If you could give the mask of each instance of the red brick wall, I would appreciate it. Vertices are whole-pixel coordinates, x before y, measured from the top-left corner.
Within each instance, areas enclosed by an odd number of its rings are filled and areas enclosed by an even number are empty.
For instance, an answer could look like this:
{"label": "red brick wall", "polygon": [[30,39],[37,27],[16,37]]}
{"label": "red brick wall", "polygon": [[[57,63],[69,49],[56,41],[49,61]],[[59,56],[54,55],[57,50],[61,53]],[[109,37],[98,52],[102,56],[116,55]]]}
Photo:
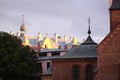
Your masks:
{"label": "red brick wall", "polygon": [[110,10],[110,25],[111,25],[110,29],[112,32],[112,30],[116,25],[119,21],[120,23],[120,10]]}
{"label": "red brick wall", "polygon": [[[53,60],[52,65],[52,80],[73,80],[73,67],[76,65],[80,67],[80,80],[85,80],[85,69],[86,71],[85,67],[88,65],[86,64],[91,64],[94,70],[96,68],[97,64],[97,59],[67,59],[65,60]],[[93,74],[93,80],[94,80],[94,76],[95,77]]]}
{"label": "red brick wall", "polygon": [[98,63],[97,68],[98,66],[98,71],[97,80],[118,80],[118,78],[119,76],[120,78],[120,76],[117,75],[119,75],[119,66],[118,66],[120,62],[120,25],[119,25],[115,27],[108,35],[99,45],[97,49],[98,57]]}

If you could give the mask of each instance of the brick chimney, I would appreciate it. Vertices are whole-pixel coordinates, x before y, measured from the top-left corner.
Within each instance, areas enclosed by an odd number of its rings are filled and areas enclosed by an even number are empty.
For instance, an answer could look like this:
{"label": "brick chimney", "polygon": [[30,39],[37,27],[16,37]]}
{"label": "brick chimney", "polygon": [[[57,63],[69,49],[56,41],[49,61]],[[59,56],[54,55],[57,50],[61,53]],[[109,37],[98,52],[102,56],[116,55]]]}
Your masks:
{"label": "brick chimney", "polygon": [[64,49],[68,49],[68,45],[66,45],[65,44]]}
{"label": "brick chimney", "polygon": [[58,49],[61,49],[61,45],[60,46],[59,44]]}

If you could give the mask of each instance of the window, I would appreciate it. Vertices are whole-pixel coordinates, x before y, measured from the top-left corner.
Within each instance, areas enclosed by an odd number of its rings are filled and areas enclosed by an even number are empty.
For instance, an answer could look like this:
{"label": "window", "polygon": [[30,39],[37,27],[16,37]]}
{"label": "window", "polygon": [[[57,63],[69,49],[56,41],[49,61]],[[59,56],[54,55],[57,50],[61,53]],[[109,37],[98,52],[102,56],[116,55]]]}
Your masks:
{"label": "window", "polygon": [[50,66],[50,62],[47,62],[47,70]]}
{"label": "window", "polygon": [[86,80],[92,80],[93,69],[92,68],[90,65],[87,65],[86,70]]}
{"label": "window", "polygon": [[47,56],[47,53],[40,53],[39,55],[40,57],[43,56]]}
{"label": "window", "polygon": [[38,63],[40,69],[40,73],[42,73],[42,63]]}
{"label": "window", "polygon": [[74,66],[73,72],[74,74],[73,73],[74,79],[72,80],[79,80],[80,77],[79,76],[80,73],[79,66]]}
{"label": "window", "polygon": [[56,52],[52,53],[52,56],[59,56],[60,54],[60,52]]}

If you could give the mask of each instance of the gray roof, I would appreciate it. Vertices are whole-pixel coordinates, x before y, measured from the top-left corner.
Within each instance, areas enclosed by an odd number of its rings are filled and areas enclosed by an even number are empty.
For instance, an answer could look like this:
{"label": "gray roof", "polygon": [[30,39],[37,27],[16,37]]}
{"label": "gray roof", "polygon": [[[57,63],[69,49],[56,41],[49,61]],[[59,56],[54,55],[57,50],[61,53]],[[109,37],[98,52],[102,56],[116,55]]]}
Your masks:
{"label": "gray roof", "polygon": [[79,46],[68,51],[68,53],[67,53],[62,57],[65,58],[96,58],[97,57],[97,53],[96,48],[97,45],[93,45],[92,43],[92,45],[88,44],[89,45],[79,45]]}
{"label": "gray roof", "polygon": [[82,43],[82,45],[86,45],[90,44],[91,45],[96,45],[96,44],[92,39],[90,35],[89,35],[86,40]]}
{"label": "gray roof", "polygon": [[111,9],[120,9],[120,0],[113,0],[112,4],[110,8]]}

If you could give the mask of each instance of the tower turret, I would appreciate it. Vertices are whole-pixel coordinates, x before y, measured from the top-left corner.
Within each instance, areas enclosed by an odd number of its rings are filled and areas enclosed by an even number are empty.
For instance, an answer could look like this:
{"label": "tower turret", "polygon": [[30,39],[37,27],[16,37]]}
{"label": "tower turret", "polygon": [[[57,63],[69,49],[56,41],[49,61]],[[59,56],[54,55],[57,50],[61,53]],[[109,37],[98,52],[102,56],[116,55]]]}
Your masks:
{"label": "tower turret", "polygon": [[110,0],[110,10],[109,8],[110,12],[110,31],[112,31],[120,22],[120,0]]}
{"label": "tower turret", "polygon": [[24,23],[24,15],[22,15],[22,24],[20,28],[20,30],[23,34],[26,33],[26,27]]}

